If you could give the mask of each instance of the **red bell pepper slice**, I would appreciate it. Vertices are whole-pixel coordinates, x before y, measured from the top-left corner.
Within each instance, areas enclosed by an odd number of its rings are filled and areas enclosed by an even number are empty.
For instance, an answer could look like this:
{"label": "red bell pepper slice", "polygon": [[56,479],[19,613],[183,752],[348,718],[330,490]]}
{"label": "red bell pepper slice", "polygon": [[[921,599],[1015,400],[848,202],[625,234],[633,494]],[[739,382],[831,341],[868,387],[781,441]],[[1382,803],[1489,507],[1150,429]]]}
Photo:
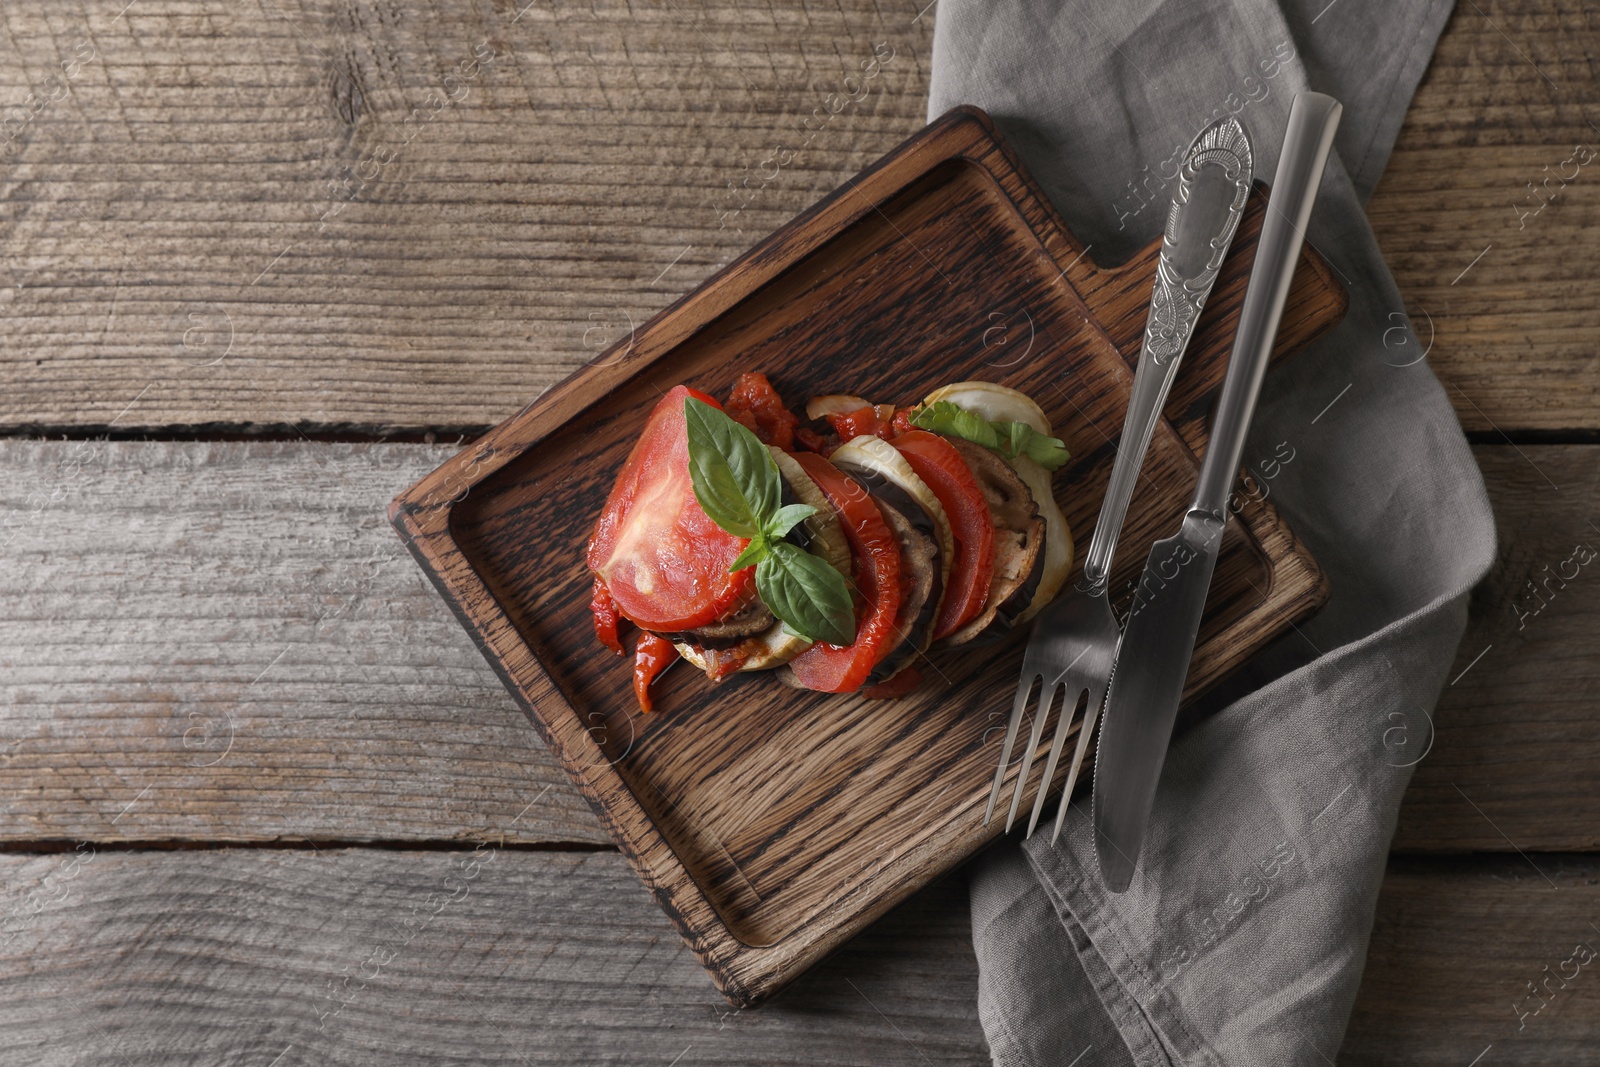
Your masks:
{"label": "red bell pepper slice", "polygon": [[990,509],[979,484],[958,451],[939,435],[920,429],[912,429],[891,439],[891,444],[902,454],[919,478],[925,482],[943,507],[954,534],[955,548],[950,574],[933,632],[933,639],[945,636],[979,614],[987,601],[993,572],[994,526]]}
{"label": "red bell pepper slice", "polygon": [[795,459],[823,491],[838,516],[855,558],[855,587],[863,599],[857,610],[856,642],[846,647],[817,642],[789,663],[798,682],[810,689],[826,692],[850,692],[860,687],[876,664],[890,652],[899,638],[894,625],[901,604],[900,575],[902,560],[900,546],[868,492],[820,455],[806,452],[793,454]]}
{"label": "red bell pepper slice", "polygon": [[641,711],[647,714],[653,710],[649,689],[651,682],[674,661],[679,658],[679,652],[671,642],[653,633],[645,632],[640,635],[636,645],[633,673],[633,686]]}

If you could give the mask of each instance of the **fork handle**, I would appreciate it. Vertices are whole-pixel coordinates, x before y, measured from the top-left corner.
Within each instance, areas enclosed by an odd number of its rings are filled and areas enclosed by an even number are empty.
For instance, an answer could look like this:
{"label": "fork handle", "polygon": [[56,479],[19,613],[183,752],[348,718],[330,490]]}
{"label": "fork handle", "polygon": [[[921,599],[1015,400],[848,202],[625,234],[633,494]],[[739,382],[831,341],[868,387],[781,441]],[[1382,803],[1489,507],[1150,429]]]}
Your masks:
{"label": "fork handle", "polygon": [[1189,146],[1166,222],[1142,344],[1120,442],[1077,589],[1095,596],[1105,592],[1119,535],[1151,439],[1186,348],[1230,246],[1248,198],[1253,170],[1253,152],[1248,134],[1234,118],[1223,119],[1204,128]]}
{"label": "fork handle", "polygon": [[1109,575],[1118,537],[1154,430],[1180,364],[1179,358],[1159,359],[1152,345],[1151,336],[1147,332],[1136,369],[1128,410],[1107,489],[1084,564],[1080,587],[1086,591],[1097,591],[1104,586]]}

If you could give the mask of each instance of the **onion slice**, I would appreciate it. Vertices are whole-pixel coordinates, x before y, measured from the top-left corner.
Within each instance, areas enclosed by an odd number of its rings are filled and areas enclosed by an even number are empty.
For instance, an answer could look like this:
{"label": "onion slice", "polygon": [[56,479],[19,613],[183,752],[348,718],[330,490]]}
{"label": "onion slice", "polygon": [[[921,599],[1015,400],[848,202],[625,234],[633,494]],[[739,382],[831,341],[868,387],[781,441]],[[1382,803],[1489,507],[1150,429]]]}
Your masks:
{"label": "onion slice", "polygon": [[813,420],[823,418],[829,415],[838,415],[860,410],[871,405],[865,398],[849,394],[831,394],[809,398],[806,404],[805,411],[808,418]]}
{"label": "onion slice", "polygon": [[1051,435],[1050,423],[1039,405],[1025,393],[995,383],[979,381],[968,381],[946,385],[929,394],[922,402],[926,405],[941,401],[948,401],[988,421],[997,422],[1020,421],[1042,434]]}

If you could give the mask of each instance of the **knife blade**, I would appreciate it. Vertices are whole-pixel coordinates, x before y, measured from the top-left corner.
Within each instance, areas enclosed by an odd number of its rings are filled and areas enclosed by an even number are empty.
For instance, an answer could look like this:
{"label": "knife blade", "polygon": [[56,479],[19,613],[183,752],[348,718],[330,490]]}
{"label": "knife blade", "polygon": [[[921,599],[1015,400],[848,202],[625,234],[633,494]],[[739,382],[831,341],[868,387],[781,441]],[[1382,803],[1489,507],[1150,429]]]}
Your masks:
{"label": "knife blade", "polygon": [[1206,454],[1193,495],[1177,534],[1154,544],[1134,594],[1133,605],[1120,642],[1101,723],[1093,777],[1093,810],[1097,859],[1105,886],[1119,894],[1132,882],[1227,520],[1229,496],[1315,198],[1343,107],[1331,97],[1306,91],[1294,99],[1232,351]]}

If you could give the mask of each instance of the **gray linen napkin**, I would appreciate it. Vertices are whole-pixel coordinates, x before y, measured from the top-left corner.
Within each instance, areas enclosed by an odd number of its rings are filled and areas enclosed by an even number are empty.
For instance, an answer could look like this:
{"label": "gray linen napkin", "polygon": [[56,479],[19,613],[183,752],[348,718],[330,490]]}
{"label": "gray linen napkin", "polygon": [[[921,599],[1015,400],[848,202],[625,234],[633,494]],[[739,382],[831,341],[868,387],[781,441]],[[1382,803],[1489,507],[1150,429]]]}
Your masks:
{"label": "gray linen napkin", "polygon": [[1466,595],[1494,559],[1494,529],[1482,482],[1446,395],[1428,368],[1363,213],[1450,8],[1450,0],[1214,0],[1098,5],[1021,0],[946,0],[937,11],[929,117],[971,102],[993,115],[1096,260],[1114,263],[1159,234],[1181,150],[1204,123],[1233,111],[1251,130],[1261,176],[1271,179],[1292,95],[1308,87],[1337,96],[1346,108],[1308,238],[1341,275],[1352,301],[1341,327],[1270,375],[1245,455],[1256,491],[1267,491],[1330,575],[1334,594],[1325,611],[1264,654],[1215,706],[1234,701],[1177,738],[1164,771],[1139,872],[1125,895],[1106,894],[1097,875],[1087,801],[1073,806],[1061,843],[1000,844],[971,868],[973,933],[980,970],[979,1007],[996,1065],[1320,1064],[1335,1060],[1356,992],[1397,811],[1413,765],[1430,741],[1431,715],[1465,623]]}

